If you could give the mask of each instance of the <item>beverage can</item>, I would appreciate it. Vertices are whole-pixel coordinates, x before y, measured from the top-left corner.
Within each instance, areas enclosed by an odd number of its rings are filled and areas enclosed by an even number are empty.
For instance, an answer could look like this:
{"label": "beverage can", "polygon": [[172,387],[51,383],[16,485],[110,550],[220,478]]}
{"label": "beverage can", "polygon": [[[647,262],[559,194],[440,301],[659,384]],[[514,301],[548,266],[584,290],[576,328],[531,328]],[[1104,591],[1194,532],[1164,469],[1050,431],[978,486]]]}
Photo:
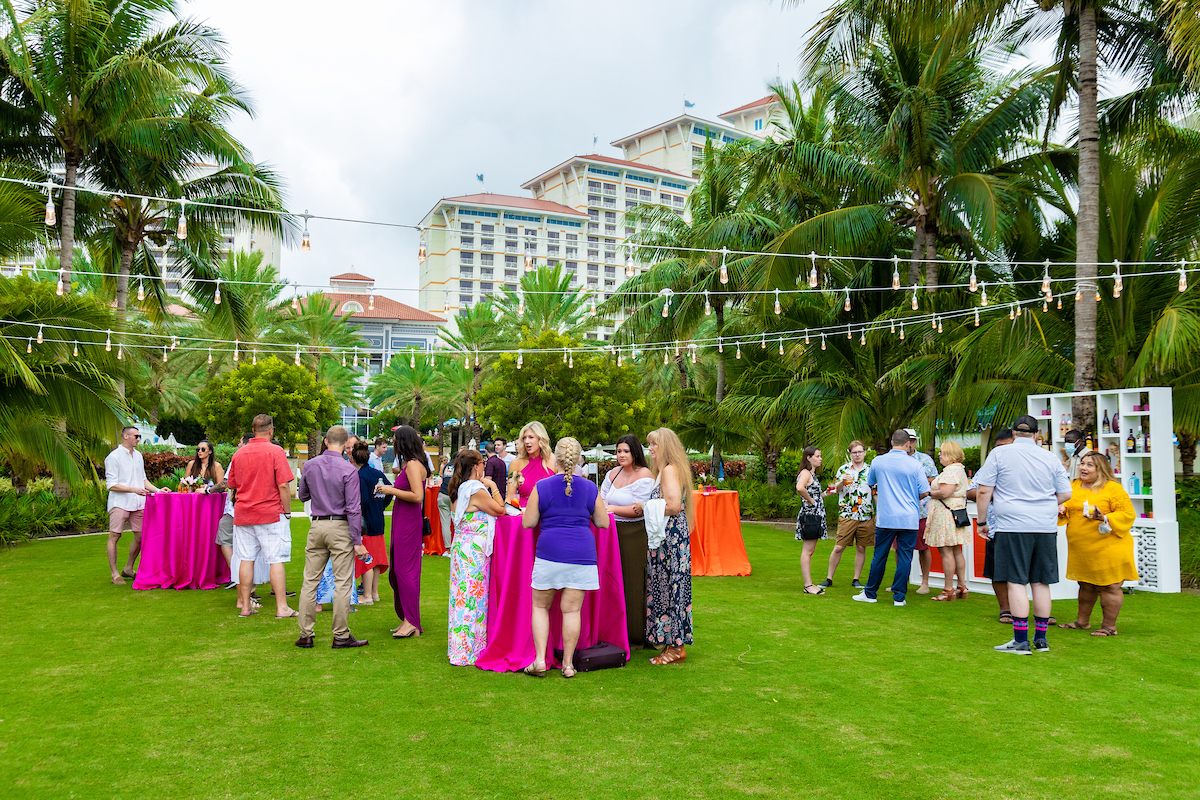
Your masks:
{"label": "beverage can", "polygon": [[360,557],[360,559],[364,564],[369,565],[373,563],[373,557],[368,553]]}

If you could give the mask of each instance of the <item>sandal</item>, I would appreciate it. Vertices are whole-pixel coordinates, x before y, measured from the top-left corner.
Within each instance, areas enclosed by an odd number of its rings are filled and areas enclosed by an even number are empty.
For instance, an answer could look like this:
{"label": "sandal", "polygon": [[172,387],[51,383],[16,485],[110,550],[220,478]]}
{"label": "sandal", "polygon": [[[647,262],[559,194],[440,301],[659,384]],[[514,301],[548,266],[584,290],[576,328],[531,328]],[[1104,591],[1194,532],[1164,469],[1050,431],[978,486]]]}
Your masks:
{"label": "sandal", "polygon": [[944,602],[953,601],[957,599],[957,594],[953,588],[948,588],[943,590],[940,594],[931,598],[930,600]]}
{"label": "sandal", "polygon": [[[825,595],[825,589],[817,587],[813,584],[809,584],[804,587],[803,593],[809,595]],[[812,588],[816,588],[818,590],[814,592],[808,591]]]}
{"label": "sandal", "polygon": [[969,594],[969,590],[966,586],[961,586],[956,589],[956,597],[959,601],[967,598]]}
{"label": "sandal", "polygon": [[538,678],[544,678],[548,669],[543,665],[539,670],[536,665],[536,661],[527,666],[523,671],[525,675]]}
{"label": "sandal", "polygon": [[575,677],[578,671],[574,668],[569,666],[563,666],[561,669],[561,673],[563,678],[568,679]]}
{"label": "sandal", "polygon": [[1014,619],[1009,611],[1004,611],[999,614],[998,622],[1002,624],[1011,625],[1014,621]]}
{"label": "sandal", "polygon": [[1101,628],[1092,632],[1090,635],[1100,637],[1110,637],[1119,635],[1115,629],[1102,626]]}
{"label": "sandal", "polygon": [[1090,630],[1090,625],[1082,625],[1075,621],[1057,625],[1057,627],[1061,629],[1078,630]]}
{"label": "sandal", "polygon": [[686,653],[683,647],[668,646],[657,656],[650,659],[650,663],[656,665],[664,665],[683,661],[686,657]]}

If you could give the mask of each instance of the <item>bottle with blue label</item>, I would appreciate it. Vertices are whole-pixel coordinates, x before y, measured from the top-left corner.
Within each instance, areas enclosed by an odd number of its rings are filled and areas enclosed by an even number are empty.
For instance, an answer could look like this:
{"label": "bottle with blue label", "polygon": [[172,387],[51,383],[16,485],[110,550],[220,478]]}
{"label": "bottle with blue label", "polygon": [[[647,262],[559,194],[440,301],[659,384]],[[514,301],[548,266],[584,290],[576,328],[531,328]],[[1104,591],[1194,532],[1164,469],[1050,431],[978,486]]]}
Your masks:
{"label": "bottle with blue label", "polygon": [[1130,479],[1130,495],[1136,495],[1141,494],[1141,483],[1137,473],[1132,471]]}

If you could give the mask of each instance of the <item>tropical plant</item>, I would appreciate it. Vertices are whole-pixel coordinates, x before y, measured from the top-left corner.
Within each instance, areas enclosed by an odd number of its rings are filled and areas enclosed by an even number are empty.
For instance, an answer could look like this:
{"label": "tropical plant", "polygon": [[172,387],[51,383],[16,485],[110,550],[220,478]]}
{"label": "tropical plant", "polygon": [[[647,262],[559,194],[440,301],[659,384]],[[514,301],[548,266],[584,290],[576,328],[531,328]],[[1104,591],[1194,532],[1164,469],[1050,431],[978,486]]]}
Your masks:
{"label": "tropical plant", "polygon": [[589,316],[590,294],[583,289],[572,286],[571,278],[556,265],[536,269],[521,275],[518,292],[506,290],[502,297],[493,300],[499,339],[509,343],[518,342],[528,336],[536,337],[548,331],[579,338],[592,329],[607,324],[606,320]]}

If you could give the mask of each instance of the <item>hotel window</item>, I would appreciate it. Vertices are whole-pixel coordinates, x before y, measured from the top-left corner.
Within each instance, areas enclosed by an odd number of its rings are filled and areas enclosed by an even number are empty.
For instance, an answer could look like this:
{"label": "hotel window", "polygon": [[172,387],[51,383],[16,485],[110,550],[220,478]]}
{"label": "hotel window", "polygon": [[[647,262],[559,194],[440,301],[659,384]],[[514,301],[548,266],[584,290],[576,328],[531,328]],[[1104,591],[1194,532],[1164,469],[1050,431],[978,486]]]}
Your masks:
{"label": "hotel window", "polygon": [[589,222],[587,228],[589,232],[599,232],[599,224],[596,222]]}
{"label": "hotel window", "polygon": [[519,259],[515,256],[505,256],[505,268],[516,268]]}
{"label": "hotel window", "polygon": [[626,211],[632,210],[638,205],[636,201],[628,200],[626,202]]}
{"label": "hotel window", "polygon": [[460,305],[466,306],[468,304],[473,300],[473,296],[469,294],[460,294],[459,299]]}
{"label": "hotel window", "polygon": [[514,240],[505,240],[505,252],[510,253],[516,253],[518,250],[518,243]]}
{"label": "hotel window", "polygon": [[696,146],[694,145],[692,149],[694,159],[695,158],[699,158],[703,156],[704,150],[703,146]]}
{"label": "hotel window", "polygon": [[754,126],[754,130],[759,131],[757,130],[762,130],[763,126],[763,120],[759,119],[755,121]]}
{"label": "hotel window", "polygon": [[604,284],[606,289],[610,289],[615,288],[615,280],[608,280],[606,279]]}
{"label": "hotel window", "polygon": [[598,244],[599,240],[597,236],[588,236],[587,241],[589,245]]}
{"label": "hotel window", "polygon": [[630,238],[634,236],[635,232],[635,228],[628,226],[625,229],[625,234],[626,238]]}
{"label": "hotel window", "polygon": [[538,248],[537,241],[527,241],[525,244],[525,249],[526,253],[536,253]]}
{"label": "hotel window", "polygon": [[593,250],[589,249],[588,251],[588,259],[594,261],[599,261],[599,253],[597,250]]}
{"label": "hotel window", "polygon": [[586,339],[591,340],[597,340],[597,334],[593,332],[590,332],[586,334]]}
{"label": "hotel window", "polygon": [[606,277],[615,277],[616,272],[616,268],[613,266],[605,266],[604,273]]}
{"label": "hotel window", "polygon": [[559,254],[560,250],[559,246],[555,244],[547,245],[547,254],[550,256],[556,256]]}
{"label": "hotel window", "polygon": [[616,225],[605,225],[605,230],[604,232],[608,235],[616,235]]}
{"label": "hotel window", "polygon": [[481,241],[481,249],[487,251],[493,251],[495,248],[495,240],[490,238],[482,238]]}
{"label": "hotel window", "polygon": [[517,284],[506,283],[504,287],[506,291],[511,292],[516,292],[517,288]]}
{"label": "hotel window", "polygon": [[604,183],[603,190],[604,194],[611,195],[616,195],[616,185],[609,183]]}
{"label": "hotel window", "polygon": [[474,228],[474,224],[467,222],[460,222],[460,232],[473,232]]}
{"label": "hotel window", "polygon": [[588,180],[588,190],[591,191],[599,192],[601,188],[601,182],[593,180]]}
{"label": "hotel window", "polygon": [[664,204],[670,205],[672,201],[672,196],[666,193],[661,193],[660,191],[659,198],[660,196],[660,201]]}
{"label": "hotel window", "polygon": [[588,215],[591,220],[595,221],[599,221],[599,210],[595,209],[589,209]]}
{"label": "hotel window", "polygon": [[626,197],[636,199],[638,195],[638,191],[637,187],[626,187]]}
{"label": "hotel window", "polygon": [[588,287],[594,287],[598,286],[598,278],[588,276],[586,283]]}
{"label": "hotel window", "polygon": [[589,205],[601,205],[601,197],[598,195],[592,195],[590,193],[587,197],[587,201]]}
{"label": "hotel window", "polygon": [[493,269],[490,267],[482,267],[480,271],[480,278],[489,278],[493,277]]}
{"label": "hotel window", "polygon": [[578,253],[578,249],[574,247],[567,247],[565,251],[566,257],[571,258],[577,257]]}
{"label": "hotel window", "polygon": [[616,212],[609,211],[605,213],[605,222],[609,222],[616,223]]}
{"label": "hotel window", "polygon": [[598,266],[590,263],[587,267],[587,271],[588,275],[598,275]]}
{"label": "hotel window", "polygon": [[480,263],[483,265],[490,266],[494,264],[494,255],[490,253],[485,253],[480,255]]}
{"label": "hotel window", "polygon": [[474,249],[474,237],[470,236],[462,236],[461,239],[461,243],[460,247],[463,249]]}
{"label": "hotel window", "polygon": [[518,231],[517,227],[508,227],[506,226],[504,230],[506,236],[516,236]]}
{"label": "hotel window", "polygon": [[495,226],[491,224],[484,224],[480,226],[481,233],[486,234],[493,234]]}
{"label": "hotel window", "polygon": [[460,252],[460,263],[465,265],[469,265],[473,264],[474,254],[470,252]]}
{"label": "hotel window", "polygon": [[578,266],[577,262],[571,261],[567,261],[565,265],[568,271],[573,272]]}
{"label": "hotel window", "polygon": [[539,234],[536,229],[525,228],[524,231],[524,235],[527,237],[535,237]]}
{"label": "hotel window", "polygon": [[459,288],[460,292],[473,292],[473,281],[467,280],[459,280]]}
{"label": "hotel window", "polygon": [[560,237],[560,233],[556,231],[547,231],[547,239],[557,239]]}
{"label": "hotel window", "polygon": [[644,189],[639,191],[639,196],[642,203],[653,203],[653,191]]}
{"label": "hotel window", "polygon": [[489,281],[480,281],[480,289],[481,293],[489,293],[493,291],[494,284]]}
{"label": "hotel window", "polygon": [[517,279],[517,271],[514,269],[506,269],[504,276],[506,280]]}
{"label": "hotel window", "polygon": [[565,239],[569,242],[576,242],[578,239],[578,234],[570,233],[565,234]]}

